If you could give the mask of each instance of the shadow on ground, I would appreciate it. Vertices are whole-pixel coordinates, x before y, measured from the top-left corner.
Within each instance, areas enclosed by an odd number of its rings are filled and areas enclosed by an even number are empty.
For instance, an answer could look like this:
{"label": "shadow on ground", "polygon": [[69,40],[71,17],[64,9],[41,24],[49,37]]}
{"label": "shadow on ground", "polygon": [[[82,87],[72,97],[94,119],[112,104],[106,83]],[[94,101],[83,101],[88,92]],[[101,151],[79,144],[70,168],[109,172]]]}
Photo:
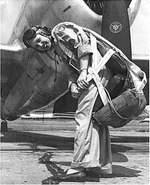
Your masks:
{"label": "shadow on ground", "polygon": [[66,137],[51,135],[42,134],[26,132],[14,131],[10,131],[2,134],[5,135],[1,138],[1,142],[7,142],[11,143],[15,142],[19,143],[26,142],[35,143],[37,146],[40,145],[54,147],[58,149],[64,150],[68,150],[73,149],[73,145],[74,139],[73,137]]}
{"label": "shadow on ground", "polygon": [[[50,135],[35,133],[28,132],[16,131],[13,130],[5,133],[3,133],[3,135],[1,138],[1,142],[6,143],[8,142],[11,143],[15,142],[20,143],[24,142],[35,143],[33,144],[37,146],[40,145],[54,147],[61,150],[73,150],[73,147],[74,137],[64,137],[60,136]],[[121,152],[125,152],[129,150],[132,150],[132,147],[129,147],[121,145],[116,145],[112,143],[128,143],[145,142],[149,142],[149,137],[147,136],[140,137],[138,136],[120,136],[114,137],[114,135],[111,139],[112,147],[112,152],[115,153]]]}
{"label": "shadow on ground", "polygon": [[[113,165],[113,173],[108,175],[103,175],[102,177],[114,178],[115,177],[136,177],[140,175],[138,174],[142,171],[138,170],[135,170],[125,167],[117,165]],[[54,162],[55,164],[59,166],[64,165],[69,167],[71,163],[69,162]],[[47,169],[50,171],[48,168],[48,164],[47,167]]]}
{"label": "shadow on ground", "polygon": [[[117,165],[113,165],[113,173],[108,175],[102,175],[101,173],[101,176],[95,176],[95,173],[91,173],[87,176],[86,174],[86,176],[79,179],[73,179],[66,182],[98,182],[102,181],[99,179],[103,178],[107,178],[124,177],[129,177],[127,178],[134,177],[138,177],[141,171],[137,170],[135,170],[128,168]],[[45,163],[48,170],[52,175],[52,176],[47,178],[42,181],[42,184],[59,184],[61,181],[58,179],[56,178],[60,175],[64,175],[65,171],[58,166],[60,165],[64,165],[64,163],[58,162],[57,163],[49,161],[50,162]],[[66,162],[65,166],[67,164]]]}
{"label": "shadow on ground", "polygon": [[112,142],[116,142],[123,143],[121,142],[125,143],[129,143],[132,142],[130,143],[135,142],[133,143],[142,142],[149,142],[149,137],[147,136],[141,136],[143,137],[135,136],[112,136],[111,140]]}
{"label": "shadow on ground", "polygon": [[[117,165],[113,165],[113,173],[108,175],[101,174],[100,177],[96,171],[92,173],[93,172],[86,174],[86,176],[79,179],[72,179],[69,181],[66,182],[100,182],[100,179],[103,178],[107,178],[124,177],[138,177],[141,171],[137,170],[129,169],[131,168],[124,167]],[[51,161],[52,154],[51,153],[47,153],[41,158],[39,159],[40,163],[44,163],[46,165],[47,169],[52,175],[52,176],[47,178],[42,181],[42,184],[58,184],[62,181],[57,177],[65,175],[65,171],[61,168],[59,167],[63,165],[68,166],[69,169],[70,163],[68,162],[57,162]],[[98,175],[95,175],[96,174]]]}

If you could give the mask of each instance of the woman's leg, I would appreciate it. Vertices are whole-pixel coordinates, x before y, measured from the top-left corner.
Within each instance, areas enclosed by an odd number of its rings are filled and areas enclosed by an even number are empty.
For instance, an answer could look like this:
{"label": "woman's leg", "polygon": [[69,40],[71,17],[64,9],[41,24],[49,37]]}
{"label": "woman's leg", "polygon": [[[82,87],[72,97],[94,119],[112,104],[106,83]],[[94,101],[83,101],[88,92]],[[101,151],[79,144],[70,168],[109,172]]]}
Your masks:
{"label": "woman's leg", "polygon": [[84,92],[81,96],[79,100],[78,109],[75,118],[77,126],[76,127],[76,135],[74,143],[74,155],[73,160],[71,166],[71,168],[76,169],[80,169],[94,167],[101,167],[110,166],[111,169],[111,163],[112,161],[111,156],[110,141],[108,128],[103,126],[97,125],[91,121],[91,117],[94,104],[98,94],[97,89],[93,83],[89,88],[89,90]]}

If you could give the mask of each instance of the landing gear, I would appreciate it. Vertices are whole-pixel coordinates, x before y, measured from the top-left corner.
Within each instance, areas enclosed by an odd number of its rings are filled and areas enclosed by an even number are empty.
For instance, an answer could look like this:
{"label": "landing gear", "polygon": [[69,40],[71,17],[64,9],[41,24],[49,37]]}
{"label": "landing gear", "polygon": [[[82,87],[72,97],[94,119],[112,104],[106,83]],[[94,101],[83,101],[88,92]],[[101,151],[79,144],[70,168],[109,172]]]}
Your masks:
{"label": "landing gear", "polygon": [[1,132],[8,132],[8,124],[6,120],[2,120],[1,125]]}

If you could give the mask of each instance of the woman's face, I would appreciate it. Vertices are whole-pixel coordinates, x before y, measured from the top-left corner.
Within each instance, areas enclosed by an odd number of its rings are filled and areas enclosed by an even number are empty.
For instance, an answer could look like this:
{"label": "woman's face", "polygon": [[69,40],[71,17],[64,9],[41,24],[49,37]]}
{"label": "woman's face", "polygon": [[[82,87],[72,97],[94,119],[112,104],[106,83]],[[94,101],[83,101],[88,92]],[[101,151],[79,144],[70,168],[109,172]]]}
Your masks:
{"label": "woman's face", "polygon": [[37,33],[36,37],[28,42],[33,48],[38,50],[39,51],[46,51],[50,49],[51,47],[51,42],[49,38],[44,36]]}

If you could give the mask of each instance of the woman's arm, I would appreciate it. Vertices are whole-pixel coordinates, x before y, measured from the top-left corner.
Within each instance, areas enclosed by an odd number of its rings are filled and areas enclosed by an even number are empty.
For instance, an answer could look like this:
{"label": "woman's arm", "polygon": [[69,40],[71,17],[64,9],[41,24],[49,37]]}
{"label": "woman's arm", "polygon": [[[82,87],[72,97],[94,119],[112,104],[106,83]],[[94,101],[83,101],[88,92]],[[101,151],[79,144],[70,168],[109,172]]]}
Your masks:
{"label": "woman's arm", "polygon": [[78,79],[77,80],[77,85],[80,87],[78,88],[85,89],[88,87],[89,83],[87,81],[87,73],[89,61],[89,54],[86,55],[80,58],[80,74]]}

